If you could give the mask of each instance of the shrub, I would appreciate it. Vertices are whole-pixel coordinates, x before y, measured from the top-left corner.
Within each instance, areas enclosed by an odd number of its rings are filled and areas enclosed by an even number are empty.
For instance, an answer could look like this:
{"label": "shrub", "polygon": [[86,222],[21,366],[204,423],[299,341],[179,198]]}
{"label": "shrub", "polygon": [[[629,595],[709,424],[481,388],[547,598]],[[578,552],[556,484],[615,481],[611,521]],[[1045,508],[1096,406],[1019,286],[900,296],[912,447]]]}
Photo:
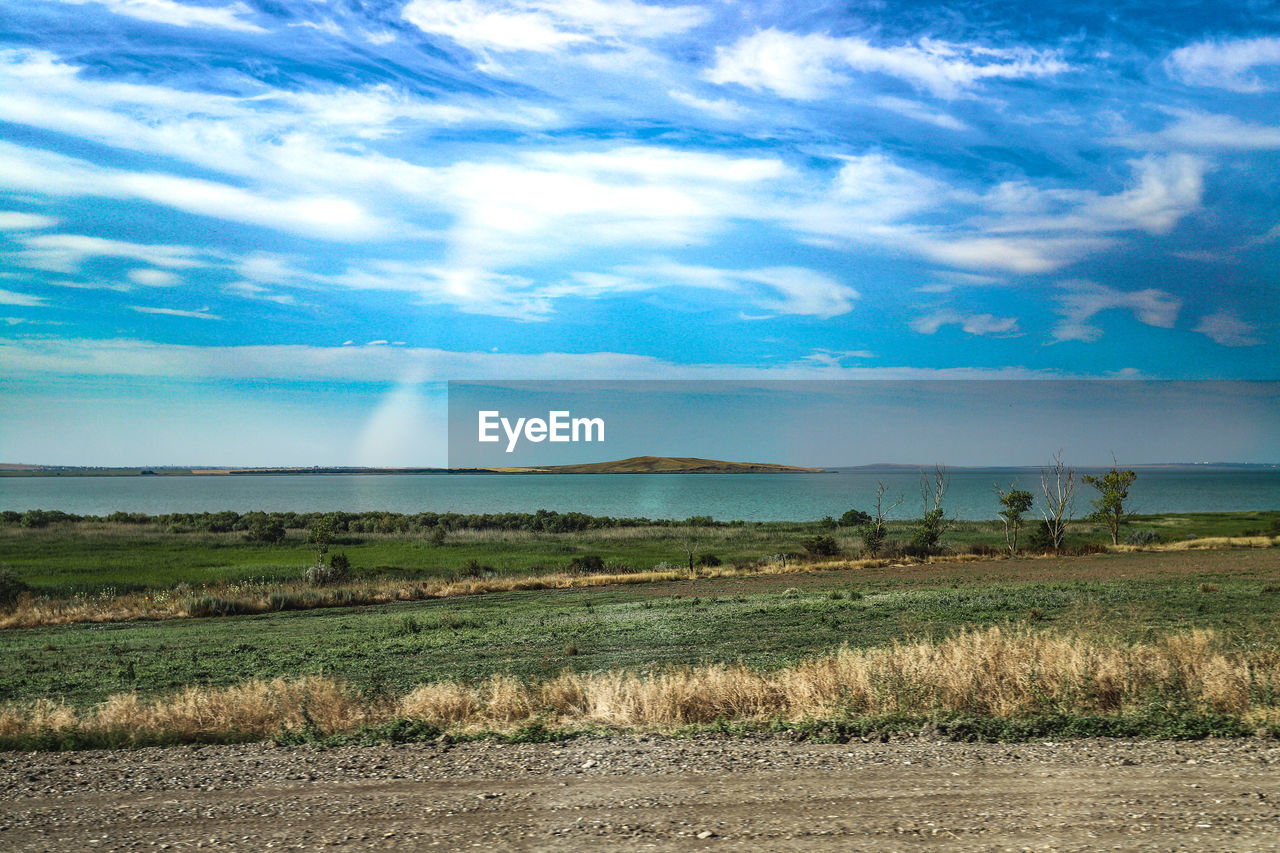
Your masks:
{"label": "shrub", "polygon": [[1161,536],[1157,531],[1149,529],[1135,529],[1128,532],[1124,544],[1138,546],[1144,546],[1161,542]]}
{"label": "shrub", "polygon": [[602,573],[605,567],[605,563],[603,558],[597,555],[581,555],[573,558],[568,565],[568,572],[576,574],[583,574]]}
{"label": "shrub", "polygon": [[239,615],[251,612],[247,603],[238,599],[225,598],[214,595],[203,595],[189,599],[185,608],[192,617],[223,616]]}
{"label": "shrub", "polygon": [[823,534],[811,538],[806,540],[802,543],[804,548],[813,556],[819,557],[840,555],[841,551],[838,543],[832,536]]}
{"label": "shrub", "polygon": [[12,569],[5,567],[0,569],[0,606],[8,607],[14,605],[22,594],[30,590],[30,586],[21,580]]}
{"label": "shrub", "polygon": [[1047,521],[1040,521],[1033,527],[1028,539],[1028,546],[1032,551],[1041,553],[1053,550],[1054,545],[1052,532]]}
{"label": "shrub", "polygon": [[1219,585],[1213,583],[1209,583],[1201,583],[1198,587],[1198,593],[1215,593],[1220,591]]}
{"label": "shrub", "polygon": [[712,553],[699,554],[696,561],[698,566],[709,567],[721,566],[722,562],[718,556]]}
{"label": "shrub", "polygon": [[246,536],[247,540],[257,542],[262,542],[270,544],[280,544],[286,538],[286,530],[280,521],[272,519],[258,518],[253,521]]}
{"label": "shrub", "polygon": [[473,558],[468,560],[464,563],[460,573],[464,577],[468,577],[481,578],[488,574],[496,571],[494,567],[481,563]]}
{"label": "shrub", "polygon": [[843,514],[840,519],[840,524],[844,526],[855,527],[868,524],[872,522],[872,517],[867,513],[863,511],[855,509],[850,509]]}
{"label": "shrub", "polygon": [[348,557],[344,554],[339,553],[334,555],[328,564],[318,562],[307,569],[304,573],[304,579],[307,583],[318,586],[332,585],[349,581],[352,577],[351,565]]}

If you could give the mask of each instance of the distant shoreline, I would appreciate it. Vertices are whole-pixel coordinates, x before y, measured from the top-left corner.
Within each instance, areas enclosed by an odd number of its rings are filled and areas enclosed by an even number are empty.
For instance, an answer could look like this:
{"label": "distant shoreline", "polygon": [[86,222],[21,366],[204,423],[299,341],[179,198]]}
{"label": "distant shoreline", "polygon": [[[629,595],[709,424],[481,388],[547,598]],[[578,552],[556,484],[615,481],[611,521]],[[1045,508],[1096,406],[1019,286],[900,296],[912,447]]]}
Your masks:
{"label": "distant shoreline", "polygon": [[[267,467],[195,466],[121,467],[47,466],[0,463],[0,478],[183,476],[210,477],[279,476],[419,475],[604,474],[749,474],[848,473],[870,471],[895,472],[932,469],[933,465],[892,463],[814,468],[765,463],[740,463],[690,458],[641,457],[631,460],[575,465],[497,468],[381,467],[330,466],[273,468]],[[1211,463],[1154,463],[1123,466],[1137,470],[1218,470],[1227,469],[1272,470],[1280,468],[1280,463],[1248,463],[1215,462]],[[945,469],[952,471],[987,470],[1036,471],[1044,466],[949,466]],[[1078,470],[1106,469],[1108,465],[1079,465]]]}

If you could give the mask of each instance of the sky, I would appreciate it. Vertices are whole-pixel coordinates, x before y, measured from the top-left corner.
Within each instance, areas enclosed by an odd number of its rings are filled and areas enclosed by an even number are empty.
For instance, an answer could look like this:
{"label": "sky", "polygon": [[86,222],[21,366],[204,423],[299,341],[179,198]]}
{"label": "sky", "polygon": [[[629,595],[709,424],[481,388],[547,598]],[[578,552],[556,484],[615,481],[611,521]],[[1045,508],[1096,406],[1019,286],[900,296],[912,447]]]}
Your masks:
{"label": "sky", "polygon": [[1276,379],[1280,277],[1280,11],[1273,2],[944,3],[644,2],[628,0],[0,0],[0,462],[83,465],[432,465],[446,460],[445,382],[460,379]]}

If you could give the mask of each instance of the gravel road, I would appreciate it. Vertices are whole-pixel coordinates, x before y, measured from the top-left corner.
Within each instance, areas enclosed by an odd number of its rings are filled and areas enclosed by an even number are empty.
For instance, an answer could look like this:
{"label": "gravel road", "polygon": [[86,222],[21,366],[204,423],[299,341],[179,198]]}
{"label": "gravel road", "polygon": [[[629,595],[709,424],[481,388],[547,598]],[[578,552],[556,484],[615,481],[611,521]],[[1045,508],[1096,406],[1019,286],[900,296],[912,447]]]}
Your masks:
{"label": "gravel road", "polygon": [[0,753],[0,849],[16,851],[232,849],[417,850],[421,849],[802,851],[817,850],[1080,850],[1280,851],[1280,741],[1259,739],[1151,743],[1095,740],[1009,745],[959,744],[912,737],[901,741],[821,745],[770,737],[750,739],[619,736],[548,744],[502,745],[488,742],[318,749],[258,745],[69,753]]}

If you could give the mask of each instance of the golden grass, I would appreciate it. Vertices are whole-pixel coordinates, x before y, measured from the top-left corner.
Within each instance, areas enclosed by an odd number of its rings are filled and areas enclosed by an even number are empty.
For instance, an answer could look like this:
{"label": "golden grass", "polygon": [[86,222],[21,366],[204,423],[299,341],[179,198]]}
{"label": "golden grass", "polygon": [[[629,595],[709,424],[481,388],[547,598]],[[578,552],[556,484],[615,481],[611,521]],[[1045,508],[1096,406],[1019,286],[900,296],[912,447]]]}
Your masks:
{"label": "golden grass", "polygon": [[965,713],[1009,718],[1039,712],[1111,714],[1142,710],[1150,701],[1174,702],[1190,710],[1234,715],[1256,725],[1280,723],[1280,649],[1246,652],[1225,650],[1210,630],[1174,635],[1155,642],[1125,645],[1076,636],[1039,634],[1026,628],[989,628],[941,640],[862,650],[847,648],[776,671],[761,672],[728,663],[645,672],[564,673],[551,679],[527,682],[499,674],[476,684],[449,681],[421,685],[400,698],[369,699],[337,681],[319,676],[251,682],[229,688],[188,688],[173,696],[149,701],[121,693],[84,712],[46,701],[0,707],[0,736],[14,737],[77,727],[83,732],[117,735],[121,741],[154,739],[205,740],[233,733],[262,739],[305,727],[323,736],[397,719],[423,720],[457,732],[507,731],[536,722],[558,725],[595,725],[658,731],[714,721],[798,721],[848,715]]}

